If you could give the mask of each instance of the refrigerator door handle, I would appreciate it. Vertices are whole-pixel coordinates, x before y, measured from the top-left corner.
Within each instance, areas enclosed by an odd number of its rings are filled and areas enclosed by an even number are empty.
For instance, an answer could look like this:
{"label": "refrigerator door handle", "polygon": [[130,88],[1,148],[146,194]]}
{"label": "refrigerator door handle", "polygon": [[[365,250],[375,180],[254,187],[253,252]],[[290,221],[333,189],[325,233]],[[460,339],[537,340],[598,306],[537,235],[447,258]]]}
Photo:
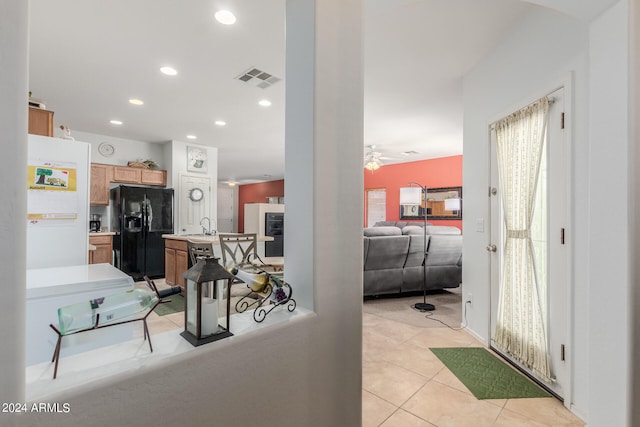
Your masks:
{"label": "refrigerator door handle", "polygon": [[146,203],[146,227],[147,231],[151,231],[151,225],[153,220],[153,216],[152,207],[150,202],[147,198]]}

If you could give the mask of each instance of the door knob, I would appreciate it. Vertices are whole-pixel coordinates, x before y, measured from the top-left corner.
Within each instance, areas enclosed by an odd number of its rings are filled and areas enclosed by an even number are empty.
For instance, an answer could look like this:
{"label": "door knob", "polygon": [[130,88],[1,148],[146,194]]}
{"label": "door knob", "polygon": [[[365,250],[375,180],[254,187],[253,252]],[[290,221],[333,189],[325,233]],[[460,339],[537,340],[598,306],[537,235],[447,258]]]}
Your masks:
{"label": "door knob", "polygon": [[487,246],[486,245],[486,250],[490,252],[496,252],[497,250],[497,246],[495,244],[491,244]]}

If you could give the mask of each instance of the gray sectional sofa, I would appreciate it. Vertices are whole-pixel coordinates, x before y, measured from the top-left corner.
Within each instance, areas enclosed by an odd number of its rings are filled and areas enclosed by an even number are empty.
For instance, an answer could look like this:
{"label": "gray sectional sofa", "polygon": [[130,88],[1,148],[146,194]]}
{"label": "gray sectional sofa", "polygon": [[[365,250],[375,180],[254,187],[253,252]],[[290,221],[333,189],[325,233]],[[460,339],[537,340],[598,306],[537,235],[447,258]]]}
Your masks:
{"label": "gray sectional sofa", "polygon": [[[364,296],[369,296],[419,291],[423,289],[424,234],[422,226],[409,225],[402,228],[394,226],[377,226],[364,229]],[[461,282],[462,262],[462,232],[456,227],[427,225],[427,244],[426,267],[427,290],[459,287]]]}

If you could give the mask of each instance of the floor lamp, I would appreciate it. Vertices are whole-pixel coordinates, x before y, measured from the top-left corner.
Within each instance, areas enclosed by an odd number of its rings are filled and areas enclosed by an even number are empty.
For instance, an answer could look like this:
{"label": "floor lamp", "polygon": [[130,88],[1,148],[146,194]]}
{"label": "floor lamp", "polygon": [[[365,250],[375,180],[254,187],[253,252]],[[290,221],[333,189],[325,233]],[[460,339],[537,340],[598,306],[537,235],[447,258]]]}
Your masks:
{"label": "floor lamp", "polygon": [[427,235],[426,231],[427,223],[427,208],[426,201],[427,189],[426,187],[414,182],[410,182],[409,185],[415,185],[418,187],[408,187],[400,188],[400,205],[422,205],[423,199],[423,193],[425,203],[423,213],[423,296],[423,302],[415,303],[414,308],[422,312],[431,311],[435,310],[435,306],[426,302],[426,287],[427,283],[426,278],[426,262],[427,240]]}

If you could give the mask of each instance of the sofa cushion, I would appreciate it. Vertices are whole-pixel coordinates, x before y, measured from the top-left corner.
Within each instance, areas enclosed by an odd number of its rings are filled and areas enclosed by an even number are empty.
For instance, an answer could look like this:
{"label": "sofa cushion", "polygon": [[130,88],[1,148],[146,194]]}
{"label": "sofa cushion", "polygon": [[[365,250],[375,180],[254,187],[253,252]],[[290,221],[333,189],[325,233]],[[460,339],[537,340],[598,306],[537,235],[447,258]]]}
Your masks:
{"label": "sofa cushion", "polygon": [[365,270],[363,274],[364,282],[368,285],[363,288],[364,296],[369,296],[401,292],[403,281],[403,269],[384,269],[382,270]]}
{"label": "sofa cushion", "polygon": [[462,268],[458,266],[446,265],[435,266],[427,267],[427,289],[431,289],[454,288],[459,286],[462,281]]}
{"label": "sofa cushion", "polygon": [[364,237],[385,236],[398,236],[402,234],[402,232],[400,228],[393,226],[376,226],[378,227],[364,228]]}
{"label": "sofa cushion", "polygon": [[369,239],[365,238],[363,240],[363,263],[366,259],[368,254],[369,243]]}
{"label": "sofa cushion", "polygon": [[[378,221],[372,226],[374,227],[389,226],[394,226],[400,228],[402,228],[406,226],[413,225],[421,227],[424,225],[424,221]],[[427,225],[432,225],[431,223],[427,222]]]}
{"label": "sofa cushion", "polygon": [[[410,235],[410,241],[408,251],[407,258],[405,262],[405,268],[419,266],[423,265],[425,248],[424,243],[424,236],[422,232],[420,234]],[[428,245],[430,236],[426,236],[427,238],[427,245]]]}
{"label": "sofa cushion", "polygon": [[456,266],[461,264],[462,248],[462,239],[456,236],[450,235],[430,235],[429,237],[426,264],[428,266]]}
{"label": "sofa cushion", "polygon": [[364,270],[398,269],[400,272],[404,266],[409,245],[409,236],[380,236],[376,237],[369,237],[367,256],[364,265]]}
{"label": "sofa cushion", "polygon": [[402,234],[405,235],[424,235],[424,228],[420,226],[412,225],[408,225],[402,228]]}
{"label": "sofa cushion", "polygon": [[396,222],[394,221],[378,221],[372,226],[374,227],[391,226],[395,226]]}
{"label": "sofa cushion", "polygon": [[462,233],[460,229],[456,227],[452,226],[427,226],[427,234],[432,235],[461,235]]}

